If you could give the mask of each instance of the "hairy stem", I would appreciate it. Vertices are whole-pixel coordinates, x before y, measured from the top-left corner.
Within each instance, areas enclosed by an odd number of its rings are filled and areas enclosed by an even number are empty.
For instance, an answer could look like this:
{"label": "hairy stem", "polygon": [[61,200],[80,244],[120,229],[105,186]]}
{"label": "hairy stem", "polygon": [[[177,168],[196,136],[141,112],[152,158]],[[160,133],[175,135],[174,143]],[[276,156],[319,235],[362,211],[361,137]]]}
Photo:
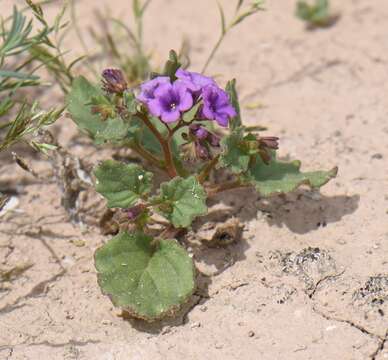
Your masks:
{"label": "hairy stem", "polygon": [[164,139],[163,137],[151,122],[148,118],[146,114],[142,113],[136,114],[141,118],[144,123],[157,139],[161,145],[164,156],[165,163],[165,167],[168,174],[171,178],[177,177],[177,171],[174,163],[172,154],[171,150],[170,137],[168,139]]}
{"label": "hairy stem", "polygon": [[244,184],[240,182],[242,181],[237,180],[217,185],[211,186],[206,189],[209,198],[210,197],[214,196],[219,193],[239,188],[247,187],[251,186],[248,184]]}
{"label": "hairy stem", "polygon": [[218,155],[212,159],[212,160],[208,162],[200,173],[197,178],[200,183],[203,184],[206,180],[210,174],[211,172],[218,162],[219,158],[219,155]]}
{"label": "hairy stem", "polygon": [[165,166],[163,164],[161,160],[156,157],[151,153],[145,149],[139,144],[134,142],[135,143],[131,143],[130,148],[152,164],[159,168],[160,169],[165,170]]}

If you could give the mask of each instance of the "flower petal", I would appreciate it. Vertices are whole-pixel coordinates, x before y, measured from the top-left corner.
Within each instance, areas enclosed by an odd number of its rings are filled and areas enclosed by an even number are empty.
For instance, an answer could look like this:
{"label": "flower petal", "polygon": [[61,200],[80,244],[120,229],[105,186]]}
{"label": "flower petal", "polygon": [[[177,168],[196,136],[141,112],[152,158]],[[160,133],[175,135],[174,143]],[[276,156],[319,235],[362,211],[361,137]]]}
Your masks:
{"label": "flower petal", "polygon": [[204,104],[203,108],[202,106],[201,114],[204,118],[210,120],[214,120],[215,118],[215,114],[207,104]]}
{"label": "flower petal", "polygon": [[233,106],[229,105],[224,106],[219,109],[218,110],[219,113],[225,114],[231,118],[236,116],[237,114],[237,113]]}
{"label": "flower petal", "polygon": [[180,98],[180,102],[178,107],[181,112],[189,110],[193,105],[193,98],[190,92],[186,91]]}
{"label": "flower petal", "polygon": [[150,101],[149,101],[147,105],[149,110],[152,115],[156,116],[160,116],[162,112],[162,107],[160,103],[159,99],[155,99]]}
{"label": "flower petal", "polygon": [[166,123],[171,123],[177,121],[180,117],[180,113],[178,109],[173,109],[175,110],[161,112],[163,113],[161,115],[161,120]]}
{"label": "flower petal", "polygon": [[227,127],[228,125],[228,121],[229,119],[227,115],[225,114],[216,114],[216,115],[215,119],[218,124],[223,127]]}

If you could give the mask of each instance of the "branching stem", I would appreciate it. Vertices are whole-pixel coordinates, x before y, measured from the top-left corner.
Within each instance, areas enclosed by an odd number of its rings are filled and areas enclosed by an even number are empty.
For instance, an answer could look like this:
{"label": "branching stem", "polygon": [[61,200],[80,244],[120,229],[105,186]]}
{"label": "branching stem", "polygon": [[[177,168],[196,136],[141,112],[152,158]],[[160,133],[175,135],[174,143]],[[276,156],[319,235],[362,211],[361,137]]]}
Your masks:
{"label": "branching stem", "polygon": [[164,138],[148,118],[147,114],[142,113],[138,113],[137,116],[139,116],[144,123],[157,139],[161,145],[164,156],[165,162],[165,167],[168,174],[171,178],[177,177],[177,171],[173,159],[171,148],[171,139],[170,135],[167,139]]}
{"label": "branching stem", "polygon": [[156,157],[151,153],[145,149],[140,145],[137,143],[133,142],[132,144],[131,142],[130,148],[136,152],[145,159],[160,169],[165,170],[165,167],[162,161]]}

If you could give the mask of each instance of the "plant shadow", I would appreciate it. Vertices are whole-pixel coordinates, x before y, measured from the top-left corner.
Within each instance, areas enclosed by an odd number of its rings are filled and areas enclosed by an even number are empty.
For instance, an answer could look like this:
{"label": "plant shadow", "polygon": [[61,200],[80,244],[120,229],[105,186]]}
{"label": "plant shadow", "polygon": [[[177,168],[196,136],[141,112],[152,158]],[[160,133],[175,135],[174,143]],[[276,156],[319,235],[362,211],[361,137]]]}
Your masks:
{"label": "plant shadow", "polygon": [[347,195],[325,196],[314,190],[302,189],[290,194],[274,196],[266,199],[262,199],[250,189],[242,189],[233,193],[226,193],[219,197],[216,201],[221,201],[232,209],[230,215],[235,215],[242,223],[256,218],[261,213],[269,225],[280,227],[286,226],[291,231],[298,234],[304,234],[329,225],[329,224],[341,221],[345,216],[353,213],[358,209],[360,197],[356,194],[351,196]]}
{"label": "plant shadow", "polygon": [[182,240],[195,260],[198,271],[197,278],[197,288],[189,300],[173,317],[150,323],[143,320],[139,320],[123,316],[136,330],[152,334],[166,334],[172,331],[177,327],[187,325],[189,320],[188,315],[195,306],[205,304],[210,297],[208,291],[209,287],[216,276],[219,275],[239,261],[246,259],[246,252],[249,246],[242,231],[239,238],[226,246],[214,247],[209,247],[206,242],[201,240],[201,229],[215,227],[227,223],[231,218],[235,218],[240,225],[256,218],[261,213],[269,225],[281,227],[285,226],[294,233],[303,234],[342,220],[344,216],[354,213],[357,209],[359,204],[359,195],[348,195],[325,196],[316,191],[301,189],[292,194],[275,196],[263,200],[253,189],[241,189],[236,191],[220,194],[209,202],[209,213],[205,218],[201,218],[194,222],[192,232],[186,235]]}
{"label": "plant shadow", "polygon": [[197,273],[196,281],[197,285],[193,294],[187,302],[181,308],[178,312],[171,314],[173,317],[164,318],[151,323],[146,321],[132,318],[127,314],[123,313],[122,317],[129,322],[136,330],[155,335],[160,334],[166,334],[174,330],[174,328],[187,325],[189,321],[189,314],[194,307],[202,305],[206,303],[210,297],[208,290],[214,278],[219,275],[239,261],[246,259],[245,252],[249,247],[247,241],[244,239],[242,230],[238,232],[238,236],[228,245],[216,247],[210,247],[197,236],[197,230],[205,226],[214,226],[221,221],[230,217],[230,211],[224,210],[211,211],[207,218],[197,219],[193,225],[193,231],[181,239],[185,246],[191,254],[195,262]]}
{"label": "plant shadow", "polygon": [[306,26],[306,30],[309,31],[313,31],[321,29],[326,29],[332,27],[337,24],[337,23],[341,18],[341,14],[334,14],[329,16],[325,23],[317,24],[311,23],[307,23]]}

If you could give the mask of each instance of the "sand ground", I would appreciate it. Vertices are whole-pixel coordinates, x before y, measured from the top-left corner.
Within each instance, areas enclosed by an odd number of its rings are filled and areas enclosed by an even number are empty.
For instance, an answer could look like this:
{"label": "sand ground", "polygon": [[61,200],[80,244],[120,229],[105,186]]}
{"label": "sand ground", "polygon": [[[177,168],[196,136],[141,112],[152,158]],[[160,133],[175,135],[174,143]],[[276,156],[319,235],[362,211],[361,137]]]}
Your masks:
{"label": "sand ground", "polygon": [[[13,193],[19,203],[13,211],[0,218],[0,269],[31,265],[26,271],[0,284],[0,359],[45,359],[142,360],[155,359],[344,360],[388,359],[388,69],[388,2],[384,0],[365,1],[351,0],[331,1],[342,17],[333,27],[309,32],[293,15],[295,0],[268,0],[266,12],[248,20],[229,35],[207,72],[212,75],[222,74],[221,82],[237,76],[245,123],[267,125],[269,134],[281,136],[281,156],[303,160],[304,169],[340,167],[339,175],[318,194],[301,190],[290,196],[261,200],[249,190],[230,193],[221,197],[224,213],[212,216],[220,222],[233,215],[244,225],[243,239],[237,244],[218,250],[199,245],[194,250],[202,284],[186,309],[176,319],[154,324],[123,320],[107,298],[100,294],[93,263],[93,251],[106,240],[97,227],[72,225],[60,203],[60,190],[56,184],[38,181],[15,165],[9,153],[1,156],[0,187]],[[154,0],[146,17],[146,44],[158,61],[166,57],[170,48],[178,48],[183,37],[188,36],[192,46],[192,70],[199,70],[219,31],[216,3],[209,0]],[[64,116],[58,127],[61,144],[73,154],[92,164],[110,154],[110,150],[98,151],[86,140],[75,136],[74,126]],[[84,28],[93,23],[92,7],[111,7],[112,15],[127,19],[130,1],[85,0],[77,2],[77,12]],[[45,162],[21,148],[20,152],[36,170],[47,168]],[[57,105],[61,100],[56,91],[45,93],[46,104]],[[67,43],[75,54],[82,51],[73,33]],[[10,12],[13,4],[20,1],[2,0],[0,11]],[[84,195],[86,202],[95,199],[96,195],[91,192]],[[261,102],[262,107],[249,110],[246,105]],[[224,0],[227,9],[232,11],[231,0]],[[55,14],[56,8],[51,6],[48,10]]]}

